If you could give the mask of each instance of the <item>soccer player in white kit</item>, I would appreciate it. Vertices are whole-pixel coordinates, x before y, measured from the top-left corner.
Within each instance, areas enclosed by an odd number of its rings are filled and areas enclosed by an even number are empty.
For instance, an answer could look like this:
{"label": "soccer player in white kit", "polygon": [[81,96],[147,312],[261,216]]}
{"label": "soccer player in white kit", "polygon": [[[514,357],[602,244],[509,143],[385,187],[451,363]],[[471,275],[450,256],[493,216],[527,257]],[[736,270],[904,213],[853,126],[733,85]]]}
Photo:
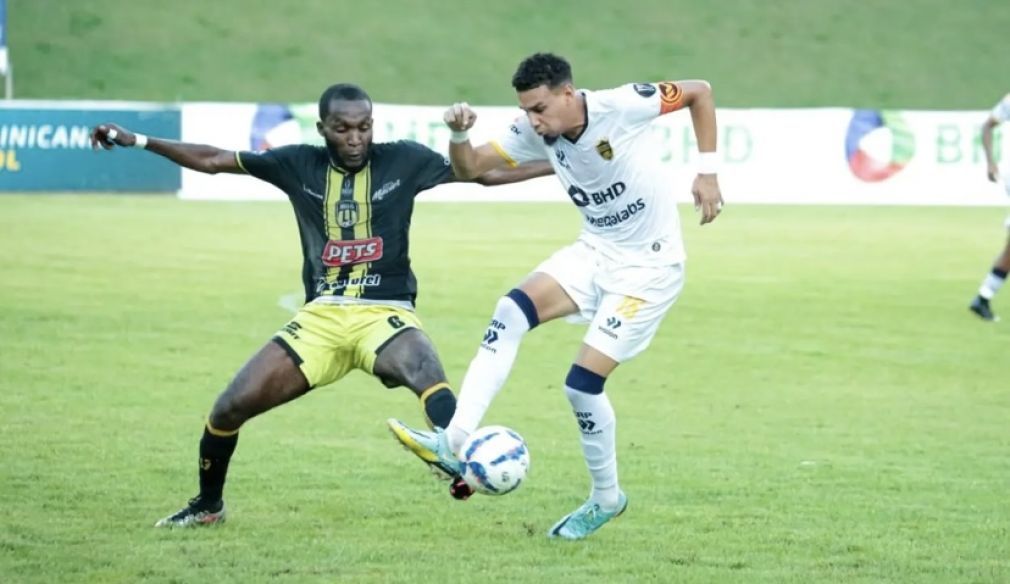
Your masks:
{"label": "soccer player in white kit", "polygon": [[691,190],[703,224],[713,221],[721,211],[722,199],[716,175],[716,114],[711,88],[706,81],[639,83],[601,91],[578,90],[573,86],[570,66],[562,57],[538,52],[521,62],[512,80],[524,116],[516,120],[497,140],[473,148],[466,133],[477,117],[465,103],[447,109],[444,120],[453,132],[449,158],[458,177],[476,176],[491,169],[547,159],[585,221],[579,238],[544,261],[518,286],[499,300],[482,342],[464,377],[454,416],[448,428],[427,432],[415,430],[396,420],[389,420],[390,429],[405,446],[442,474],[459,478],[457,453],[468,435],[473,432],[509,374],[524,334],[541,323],[576,314],[591,322],[566,380],[565,390],[581,433],[582,450],[592,478],[592,494],[583,505],[557,522],[547,535],[569,539],[583,539],[626,509],[628,499],[618,485],[615,439],[616,419],[604,387],[607,376],[620,364],[645,350],[683,287],[685,257],[676,202],[655,150],[650,149],[647,127],[658,116],[689,107],[700,153],[699,173]]}
{"label": "soccer player in white kit", "polygon": [[[1010,268],[1010,235],[1002,251],[993,264],[990,271],[983,280],[976,296],[969,306],[970,310],[986,321],[997,321],[998,317],[991,311],[990,302],[995,295],[1005,282]],[[995,128],[1004,122],[1010,120],[1010,94],[1007,94],[992,110],[982,128],[982,142],[987,162],[987,174],[990,181],[995,182],[1002,182],[1009,197],[1010,195],[1010,177],[1001,177],[997,161],[994,156],[993,137]],[[1010,231],[1010,215],[1004,222],[1005,227]]]}

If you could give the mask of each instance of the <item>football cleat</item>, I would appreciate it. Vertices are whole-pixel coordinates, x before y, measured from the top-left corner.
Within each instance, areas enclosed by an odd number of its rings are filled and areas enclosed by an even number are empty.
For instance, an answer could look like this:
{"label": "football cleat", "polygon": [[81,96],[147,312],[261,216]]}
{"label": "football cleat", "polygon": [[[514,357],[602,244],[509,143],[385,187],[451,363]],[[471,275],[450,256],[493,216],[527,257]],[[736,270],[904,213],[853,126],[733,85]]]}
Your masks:
{"label": "football cleat", "polygon": [[976,296],[970,304],[969,309],[979,317],[985,321],[994,322],[998,321],[999,317],[994,314],[991,309],[988,300],[980,296]]}
{"label": "football cleat", "polygon": [[226,512],[223,500],[212,503],[206,503],[198,496],[190,500],[186,507],[173,514],[158,521],[154,527],[168,527],[166,528],[208,526],[223,523],[226,517]]}
{"label": "football cleat", "polygon": [[394,436],[399,442],[429,466],[434,474],[445,480],[451,480],[461,477],[461,464],[449,447],[445,433],[441,428],[437,428],[433,431],[422,431],[414,430],[394,418],[387,419],[387,425]]}
{"label": "football cleat", "polygon": [[559,520],[549,531],[548,538],[560,538],[570,540],[578,540],[587,537],[596,531],[610,520],[619,516],[627,509],[628,499],[622,491],[619,496],[619,502],[616,510],[609,512],[603,510],[598,503],[588,500],[573,512]]}
{"label": "football cleat", "polygon": [[457,477],[452,480],[449,489],[450,495],[457,500],[466,500],[476,491],[461,477]]}

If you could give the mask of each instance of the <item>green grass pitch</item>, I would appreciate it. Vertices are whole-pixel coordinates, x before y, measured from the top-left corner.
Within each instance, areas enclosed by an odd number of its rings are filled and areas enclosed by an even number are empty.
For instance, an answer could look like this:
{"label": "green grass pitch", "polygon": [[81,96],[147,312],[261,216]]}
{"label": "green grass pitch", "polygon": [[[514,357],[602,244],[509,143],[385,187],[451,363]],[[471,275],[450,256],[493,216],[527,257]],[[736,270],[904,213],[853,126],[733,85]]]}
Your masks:
{"label": "green grass pitch", "polygon": [[[221,528],[168,532],[150,526],[196,492],[197,439],[211,401],[242,362],[288,318],[277,299],[298,290],[300,258],[292,213],[284,203],[189,203],[166,197],[0,197],[0,460],[0,579],[4,582],[588,582],[937,582],[1005,582],[1009,580],[1010,395],[1006,368],[1010,328],[978,322],[965,308],[1003,237],[1001,209],[730,206],[715,224],[700,228],[690,207],[682,209],[690,259],[686,289],[648,352],[618,370],[607,386],[617,411],[621,479],[631,499],[628,513],[584,543],[548,541],[544,530],[583,500],[589,486],[573,418],[560,387],[583,329],[558,321],[535,331],[525,341],[512,377],[485,420],[519,429],[531,444],[532,470],[527,484],[510,496],[457,502],[387,435],[383,422],[389,415],[422,422],[415,398],[357,373],[253,421],[244,427],[226,493],[232,518]],[[568,205],[454,205],[420,204],[415,214],[413,256],[421,284],[420,313],[456,384],[478,343],[495,298],[578,231],[579,217]],[[1010,312],[1010,300],[997,297],[996,311]]]}

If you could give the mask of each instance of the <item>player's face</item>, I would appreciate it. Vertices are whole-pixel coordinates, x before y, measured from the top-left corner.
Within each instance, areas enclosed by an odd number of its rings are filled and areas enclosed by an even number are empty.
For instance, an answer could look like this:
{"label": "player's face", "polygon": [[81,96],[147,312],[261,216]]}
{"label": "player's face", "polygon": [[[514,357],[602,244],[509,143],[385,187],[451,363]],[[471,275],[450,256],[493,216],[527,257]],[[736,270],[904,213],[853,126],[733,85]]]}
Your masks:
{"label": "player's face", "polygon": [[552,89],[545,84],[528,90],[517,93],[521,110],[525,111],[534,130],[541,136],[558,136],[568,131],[578,123],[577,100],[574,88],[569,82]]}
{"label": "player's face", "polygon": [[335,100],[330,103],[329,112],[325,119],[317,122],[317,130],[324,139],[331,155],[335,157],[337,162],[349,170],[356,170],[364,167],[368,160],[369,151],[372,141],[372,114],[370,102],[363,100],[351,101]]}

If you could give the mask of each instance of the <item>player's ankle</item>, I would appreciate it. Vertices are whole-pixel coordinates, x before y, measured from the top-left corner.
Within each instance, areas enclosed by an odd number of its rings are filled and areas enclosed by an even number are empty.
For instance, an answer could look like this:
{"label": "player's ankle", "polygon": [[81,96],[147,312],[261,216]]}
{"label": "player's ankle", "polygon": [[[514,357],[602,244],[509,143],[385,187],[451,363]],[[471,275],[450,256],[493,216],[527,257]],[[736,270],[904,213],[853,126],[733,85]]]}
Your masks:
{"label": "player's ankle", "polygon": [[447,441],[450,451],[454,454],[458,455],[458,452],[471,433],[457,426],[450,424],[448,428],[445,431]]}

